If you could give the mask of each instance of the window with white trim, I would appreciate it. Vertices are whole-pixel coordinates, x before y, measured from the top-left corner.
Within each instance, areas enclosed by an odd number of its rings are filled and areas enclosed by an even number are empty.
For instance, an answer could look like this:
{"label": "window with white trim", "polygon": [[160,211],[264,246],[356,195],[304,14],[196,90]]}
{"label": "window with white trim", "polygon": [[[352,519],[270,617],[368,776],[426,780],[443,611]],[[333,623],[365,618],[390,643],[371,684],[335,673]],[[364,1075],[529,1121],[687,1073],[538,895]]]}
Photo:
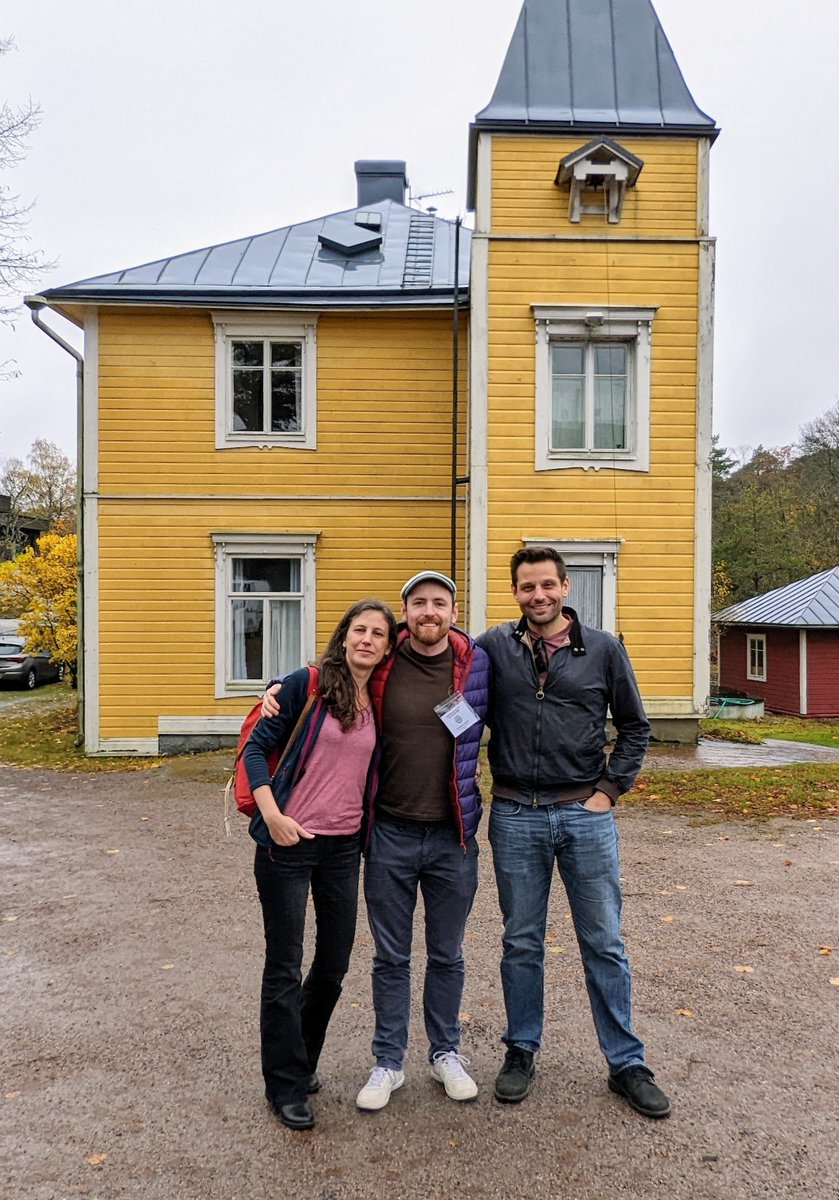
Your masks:
{"label": "window with white trim", "polygon": [[304,665],[314,654],[314,547],[317,534],[252,535],[213,533],[216,555],[216,696],[260,692],[266,680],[274,676],[284,675]]}
{"label": "window with white trim", "polygon": [[766,634],[747,635],[747,678],[751,680],[766,681],[767,677],[767,667]]}
{"label": "window with white trim", "polygon": [[556,550],[564,560],[571,585],[567,603],[577,614],[582,624],[615,633],[617,622],[617,560],[621,545],[621,539],[569,539],[561,540],[551,537],[523,538],[525,545],[547,545]]}
{"label": "window with white trim", "polygon": [[316,445],[316,349],[315,324],[283,321],[268,315],[258,316],[213,313],[216,347],[216,448],[225,448],[246,445],[276,445],[313,449]]}
{"label": "window with white trim", "polygon": [[651,327],[657,309],[616,306],[533,306],[536,323],[536,470],[547,470],[586,467],[649,471],[650,367]]}

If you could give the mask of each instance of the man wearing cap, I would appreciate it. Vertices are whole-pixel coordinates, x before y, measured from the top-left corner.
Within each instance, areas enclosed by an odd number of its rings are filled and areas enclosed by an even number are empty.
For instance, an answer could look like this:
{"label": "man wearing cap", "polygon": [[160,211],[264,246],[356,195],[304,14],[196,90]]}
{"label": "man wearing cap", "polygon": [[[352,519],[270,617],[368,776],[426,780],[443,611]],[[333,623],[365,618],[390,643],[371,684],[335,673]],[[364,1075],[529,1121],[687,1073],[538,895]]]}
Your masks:
{"label": "man wearing cap", "polygon": [[[482,812],[476,769],[489,691],[489,659],[464,632],[454,627],[458,614],[455,582],[440,572],[425,569],[412,576],[401,589],[402,618],[396,651],[373,673],[369,686],[378,724],[381,754],[378,786],[372,811],[368,813],[364,889],[368,920],[375,946],[372,977],[375,1030],[371,1048],[377,1063],[356,1099],[362,1111],[381,1110],[404,1081],[403,1062],[407,1044],[411,991],[411,949],[417,892],[422,892],[425,918],[426,969],[422,996],[431,1072],[452,1100],[469,1101],[477,1096],[477,1085],[465,1070],[468,1060],[461,1054],[459,1013],[464,983],[463,934],[477,887],[478,848],[475,836]],[[266,712],[273,710],[266,693]]]}
{"label": "man wearing cap", "polygon": [[[495,1081],[495,1098],[510,1103],[522,1101],[533,1087],[535,1053],[540,1049],[543,1019],[545,940],[549,894],[555,866],[564,884],[579,945],[596,1033],[609,1068],[608,1087],[649,1118],[667,1117],[671,1106],[646,1064],[644,1046],[632,1028],[630,969],[620,931],[621,897],[618,837],[612,807],[620,795],[631,788],[640,769],[650,732],[629,659],[620,641],[609,633],[582,625],[573,609],[565,605],[570,585],[563,560],[552,546],[530,546],[518,550],[511,559],[512,590],[523,618],[492,628],[477,639],[492,663],[493,703],[489,749],[493,796],[489,832],[504,927],[501,972],[507,1018],[505,1061]],[[608,761],[604,752],[607,707],[618,737]]]}

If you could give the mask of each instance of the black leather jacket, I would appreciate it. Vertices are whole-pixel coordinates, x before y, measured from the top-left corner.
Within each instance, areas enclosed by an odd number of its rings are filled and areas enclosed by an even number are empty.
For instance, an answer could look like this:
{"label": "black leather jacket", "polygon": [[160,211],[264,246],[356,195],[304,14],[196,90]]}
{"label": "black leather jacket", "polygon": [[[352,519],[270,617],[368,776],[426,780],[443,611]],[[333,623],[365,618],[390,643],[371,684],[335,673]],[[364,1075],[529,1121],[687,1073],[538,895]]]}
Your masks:
{"label": "black leather jacket", "polygon": [[[489,758],[494,783],[538,794],[575,785],[589,784],[610,794],[614,800],[632,787],[640,769],[651,733],[631,664],[622,643],[608,632],[581,626],[572,608],[563,608],[563,614],[572,619],[571,645],[552,654],[545,684],[541,687],[527,638],[526,620],[502,624],[481,635],[476,641],[488,654],[492,665]],[[608,760],[605,753],[607,709],[617,732],[617,741]]]}

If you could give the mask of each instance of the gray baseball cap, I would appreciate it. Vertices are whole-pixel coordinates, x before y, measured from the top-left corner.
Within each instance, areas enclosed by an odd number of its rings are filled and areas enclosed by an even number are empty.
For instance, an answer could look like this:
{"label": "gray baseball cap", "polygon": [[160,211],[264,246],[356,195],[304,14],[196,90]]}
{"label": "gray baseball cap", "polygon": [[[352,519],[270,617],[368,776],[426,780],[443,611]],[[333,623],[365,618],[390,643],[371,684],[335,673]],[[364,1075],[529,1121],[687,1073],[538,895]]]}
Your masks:
{"label": "gray baseball cap", "polygon": [[452,597],[455,601],[458,593],[453,579],[442,573],[434,570],[423,570],[410,577],[403,586],[400,595],[403,602],[407,599],[408,595],[421,583],[427,581],[435,582],[441,585],[451,592]]}

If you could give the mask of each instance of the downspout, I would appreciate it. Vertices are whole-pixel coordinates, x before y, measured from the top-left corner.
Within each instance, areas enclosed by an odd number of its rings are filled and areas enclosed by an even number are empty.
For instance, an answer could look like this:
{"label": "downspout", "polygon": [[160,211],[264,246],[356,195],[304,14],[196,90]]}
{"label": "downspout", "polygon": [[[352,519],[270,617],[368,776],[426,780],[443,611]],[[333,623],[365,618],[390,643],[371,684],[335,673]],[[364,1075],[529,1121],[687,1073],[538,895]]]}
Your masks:
{"label": "downspout", "polygon": [[469,476],[458,477],[459,403],[459,337],[460,315],[459,292],[460,257],[460,238],[462,221],[459,216],[455,222],[453,311],[452,352],[453,367],[452,400],[451,490],[450,535],[450,578],[457,581],[457,491],[458,485],[469,483]]}
{"label": "downspout", "polygon": [[76,746],[84,745],[85,713],[84,650],[84,520],[83,497],[84,433],[83,411],[84,391],[84,356],[57,333],[44,323],[39,313],[47,304],[40,296],[26,297],[25,303],[30,310],[33,323],[76,360],[76,415],[77,437],[76,506],[77,543],[77,726]]}

